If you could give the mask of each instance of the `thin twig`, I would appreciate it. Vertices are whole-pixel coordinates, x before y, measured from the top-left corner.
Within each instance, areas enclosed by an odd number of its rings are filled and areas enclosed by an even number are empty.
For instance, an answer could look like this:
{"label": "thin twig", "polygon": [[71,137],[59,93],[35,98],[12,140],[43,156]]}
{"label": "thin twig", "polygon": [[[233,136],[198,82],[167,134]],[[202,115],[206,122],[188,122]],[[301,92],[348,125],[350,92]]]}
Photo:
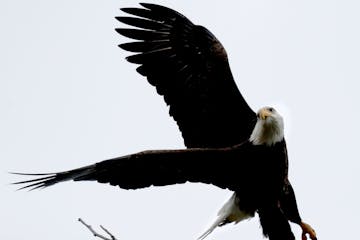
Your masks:
{"label": "thin twig", "polygon": [[79,221],[87,228],[88,228],[91,233],[96,237],[100,238],[104,240],[117,240],[117,238],[107,230],[107,229],[100,225],[100,226],[104,232],[106,232],[110,237],[111,238],[106,237],[103,235],[96,232],[91,226],[91,225],[86,224],[80,217],[78,220]]}
{"label": "thin twig", "polygon": [[111,233],[104,227],[101,225],[100,226],[103,230],[105,232],[110,236],[112,240],[117,240],[115,236]]}

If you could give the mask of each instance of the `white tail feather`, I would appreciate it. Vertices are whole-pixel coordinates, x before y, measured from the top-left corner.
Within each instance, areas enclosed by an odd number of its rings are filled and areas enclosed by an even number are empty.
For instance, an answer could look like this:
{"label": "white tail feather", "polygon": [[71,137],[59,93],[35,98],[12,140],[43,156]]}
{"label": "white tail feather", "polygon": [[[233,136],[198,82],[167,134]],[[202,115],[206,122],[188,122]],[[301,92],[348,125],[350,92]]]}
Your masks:
{"label": "white tail feather", "polygon": [[198,240],[202,240],[206,238],[209,234],[213,232],[213,230],[223,222],[225,221],[224,216],[219,216],[215,221],[209,228],[209,229],[204,232],[198,239]]}
{"label": "white tail feather", "polygon": [[202,240],[206,238],[209,234],[213,232],[216,227],[224,225],[228,223],[233,222],[236,224],[241,221],[243,220],[254,216],[254,213],[248,212],[241,210],[239,205],[240,201],[240,199],[236,196],[235,192],[230,198],[218,212],[218,216],[215,221],[198,239],[198,240]]}

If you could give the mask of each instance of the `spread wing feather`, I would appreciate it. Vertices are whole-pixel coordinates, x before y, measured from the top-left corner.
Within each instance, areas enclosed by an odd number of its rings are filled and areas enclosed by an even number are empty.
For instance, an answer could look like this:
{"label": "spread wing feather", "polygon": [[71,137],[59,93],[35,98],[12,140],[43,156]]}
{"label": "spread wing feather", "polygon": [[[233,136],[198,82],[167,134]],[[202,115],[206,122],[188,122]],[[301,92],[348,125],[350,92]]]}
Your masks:
{"label": "spread wing feather", "polygon": [[[15,173],[15,174],[35,176],[38,178],[14,183],[16,184],[23,185],[22,189],[26,188],[35,189],[47,187],[61,182],[70,180],[79,181],[91,180],[106,183],[126,189],[134,189],[143,188],[151,186],[162,186],[174,184],[179,184],[187,182],[200,182],[234,190],[238,189],[242,182],[250,177],[253,171],[248,171],[238,175],[238,167],[246,169],[252,169],[256,160],[262,158],[254,156],[253,146],[248,143],[236,149],[224,148],[215,149],[211,148],[205,149],[165,150],[147,151],[111,159],[80,168],[62,172],[46,174],[31,174]],[[233,168],[236,164],[237,168]]]}
{"label": "spread wing feather", "polygon": [[223,147],[235,145],[248,139],[256,121],[255,113],[249,107],[237,88],[231,73],[225,49],[212,33],[202,26],[195,25],[180,13],[165,7],[153,4],[141,4],[143,8],[125,8],[121,10],[131,16],[116,17],[117,20],[135,28],[121,28],[115,29],[119,34],[138,41],[121,44],[118,47],[137,54],[127,57],[128,62],[141,65],[136,69],[141,75],[146,76],[150,84],[156,87],[158,93],[163,96],[165,101],[170,107],[169,112],[178,124],[186,145],[191,148],[202,147]]}

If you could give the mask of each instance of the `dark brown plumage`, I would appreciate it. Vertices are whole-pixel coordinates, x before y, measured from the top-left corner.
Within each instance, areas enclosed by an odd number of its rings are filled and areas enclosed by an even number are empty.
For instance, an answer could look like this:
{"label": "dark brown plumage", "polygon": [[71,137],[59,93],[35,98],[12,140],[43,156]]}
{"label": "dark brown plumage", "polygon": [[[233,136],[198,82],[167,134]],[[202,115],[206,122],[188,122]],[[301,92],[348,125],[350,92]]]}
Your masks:
{"label": "dark brown plumage", "polygon": [[[152,186],[162,186],[188,182],[200,182],[209,184],[239,192],[245,187],[251,189],[254,185],[263,186],[266,182],[270,183],[274,179],[274,175],[278,176],[278,182],[285,178],[279,173],[284,172],[285,165],[279,168],[279,164],[271,160],[284,159],[284,141],[271,148],[264,146],[254,146],[249,142],[225,148],[196,148],[180,150],[158,150],[146,151],[107,160],[91,165],[68,171],[50,174],[40,174],[44,177],[38,179],[19,182],[17,184],[29,183],[23,188],[40,188],[47,187],[60,182],[68,180],[81,181],[88,180],[97,181],[101,183],[106,183],[126,189],[137,189]],[[240,169],[256,169],[256,173],[249,171],[245,171],[241,174],[239,174]],[[265,177],[259,177],[249,181],[254,174]],[[270,159],[268,162],[261,159]],[[279,185],[279,183],[273,185]]]}
{"label": "dark brown plumage", "polygon": [[123,8],[122,11],[138,17],[117,17],[116,19],[123,23],[142,29],[117,28],[117,32],[124,36],[140,41],[122,44],[118,45],[125,50],[137,53],[128,57],[127,61],[141,65],[136,69],[141,75],[146,76],[150,84],[156,87],[158,93],[164,97],[165,101],[169,106],[170,115],[175,119],[182,133],[186,146],[191,148],[196,147],[223,147],[235,145],[248,139],[256,121],[256,115],[249,107],[237,88],[231,73],[225,49],[212,33],[202,26],[195,25],[182,15],[175,11],[165,7],[151,4],[141,4],[146,8]]}

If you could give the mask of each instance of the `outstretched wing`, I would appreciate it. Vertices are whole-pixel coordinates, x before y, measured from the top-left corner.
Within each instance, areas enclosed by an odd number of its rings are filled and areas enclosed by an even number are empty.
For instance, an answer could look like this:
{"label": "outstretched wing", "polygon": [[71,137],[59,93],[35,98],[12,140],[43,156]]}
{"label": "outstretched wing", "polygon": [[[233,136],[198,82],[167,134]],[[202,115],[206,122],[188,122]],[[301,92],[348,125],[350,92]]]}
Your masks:
{"label": "outstretched wing", "polygon": [[128,62],[141,65],[136,69],[141,75],[146,76],[150,84],[156,87],[158,93],[164,97],[166,103],[170,106],[169,113],[176,121],[182,133],[186,146],[190,148],[201,147],[222,147],[234,145],[248,139],[256,121],[256,115],[250,108],[240,93],[233,79],[225,50],[221,44],[212,33],[202,26],[195,25],[182,15],[174,10],[162,6],[151,4],[140,4],[145,8],[125,8],[121,10],[133,16],[124,16],[115,18],[125,24],[135,27],[131,29],[125,28],[116,29],[119,34],[138,41],[126,43],[118,45],[123,49],[137,54],[127,57]]}
{"label": "outstretched wing", "polygon": [[80,168],[67,171],[49,174],[28,174],[16,173],[22,175],[30,175],[38,178],[30,180],[14,183],[26,186],[21,188],[41,188],[50,186],[60,182],[71,180],[78,181],[93,180],[103,183],[108,183],[126,189],[135,189],[148,187],[152,185],[159,186],[189,182],[200,182],[234,190],[238,189],[240,185],[253,175],[255,171],[242,171],[240,175],[237,169],[253,169],[256,164],[257,158],[260,162],[264,155],[260,157],[261,152],[252,150],[255,147],[250,144],[245,144],[236,148],[224,148],[216,149],[212,148],[204,149],[167,150],[147,151],[107,160],[91,165]]}

